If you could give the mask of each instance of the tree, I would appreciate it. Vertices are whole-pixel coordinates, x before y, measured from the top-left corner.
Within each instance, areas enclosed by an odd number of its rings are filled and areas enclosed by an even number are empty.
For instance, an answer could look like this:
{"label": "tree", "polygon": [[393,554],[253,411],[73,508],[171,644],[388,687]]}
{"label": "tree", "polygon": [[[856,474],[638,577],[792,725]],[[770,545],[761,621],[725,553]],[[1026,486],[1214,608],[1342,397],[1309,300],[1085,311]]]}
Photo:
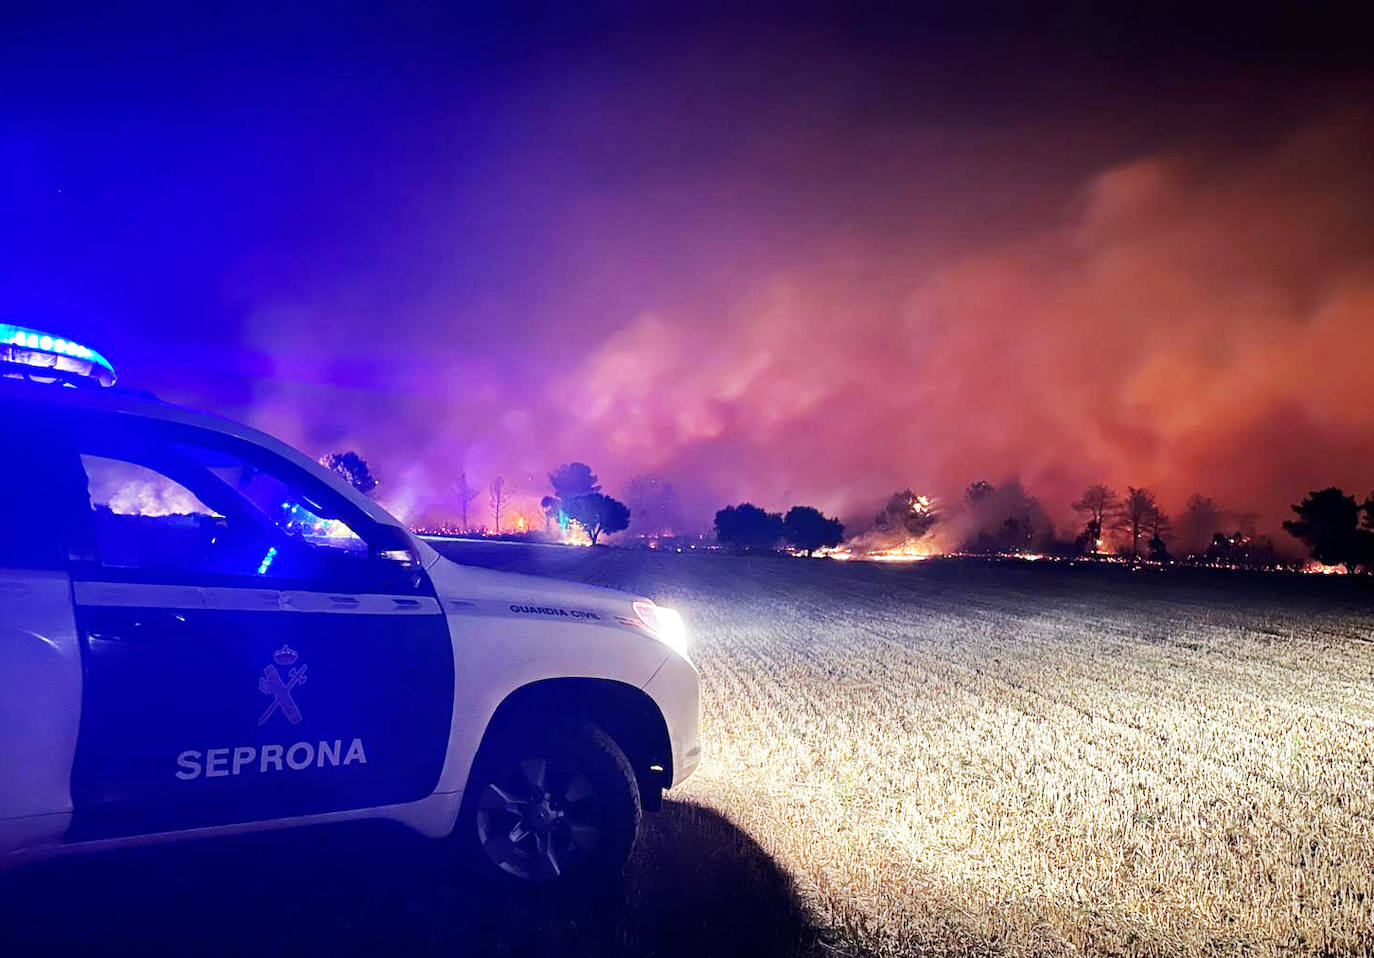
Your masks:
{"label": "tree", "polygon": [[341,453],[331,453],[319,460],[323,466],[341,476],[354,488],[365,495],[370,495],[380,482],[371,474],[366,461],[353,451],[349,450]]}
{"label": "tree", "polygon": [[1168,549],[1168,540],[1172,538],[1172,523],[1170,517],[1161,510],[1157,506],[1147,518],[1146,531],[1150,537],[1148,541],[1149,555],[1151,560],[1159,562],[1168,562],[1173,561]]}
{"label": "tree", "polygon": [[969,486],[965,496],[968,531],[960,547],[961,551],[972,553],[1000,553],[1030,551],[1042,548],[1047,540],[1052,538],[1052,527],[1039,501],[1026,491],[1018,479],[1013,478],[998,488],[983,480]]}
{"label": "tree", "polygon": [[769,513],[749,503],[744,503],[737,506],[728,506],[715,514],[715,527],[717,539],[720,544],[739,551],[775,549],[784,534],[784,520],[780,513]]}
{"label": "tree", "polygon": [[874,528],[887,535],[898,534],[904,539],[913,540],[922,538],[938,520],[938,515],[932,508],[930,496],[916,494],[909,488],[892,494],[883,510],[875,516]]}
{"label": "tree", "polygon": [[617,533],[628,528],[631,514],[629,508],[614,498],[598,492],[577,496],[566,502],[564,508],[570,520],[578,523],[588,535],[594,547],[600,535]]}
{"label": "tree", "polygon": [[554,523],[562,526],[559,516],[561,509],[561,500],[555,496],[545,496],[540,499],[540,504],[545,516],[545,531],[551,534]]}
{"label": "tree", "polygon": [[596,476],[587,464],[580,462],[570,462],[560,466],[548,476],[556,497],[565,501],[584,495],[589,495],[601,492]]}
{"label": "tree", "polygon": [[1082,550],[1094,553],[1099,552],[1106,517],[1113,512],[1119,502],[1119,498],[1114,491],[1101,484],[1088,487],[1079,499],[1071,504],[1073,510],[1087,515],[1087,521],[1080,541],[1087,547]]}
{"label": "tree", "polygon": [[494,520],[494,531],[498,536],[501,531],[501,518],[507,503],[508,497],[504,490],[505,482],[503,477],[497,476],[489,486],[489,498]]}
{"label": "tree", "polygon": [[546,517],[546,529],[550,529],[553,522],[557,521],[560,527],[564,527],[568,518],[565,508],[565,504],[580,496],[595,494],[600,492],[600,486],[595,475],[587,464],[580,462],[571,462],[560,465],[548,476],[554,491],[551,496],[546,496],[541,499],[541,505]]}
{"label": "tree", "polygon": [[[1369,568],[1374,562],[1374,532],[1359,526],[1360,513],[1367,508],[1357,504],[1355,499],[1338,488],[1331,488],[1309,492],[1300,503],[1291,507],[1297,518],[1283,522],[1284,529],[1308,546],[1313,558],[1326,565],[1343,565],[1351,574],[1361,567]],[[1366,521],[1370,513],[1365,511]]]}
{"label": "tree", "polygon": [[1179,524],[1179,547],[1187,554],[1200,553],[1211,548],[1215,536],[1221,531],[1221,514],[1215,502],[1211,498],[1195,493],[1189,497]]}
{"label": "tree", "polygon": [[480,490],[470,484],[465,472],[462,472],[454,488],[458,499],[461,521],[461,530],[466,531],[470,530],[469,517],[469,505],[480,495]]}
{"label": "tree", "polygon": [[979,480],[970,484],[965,491],[965,502],[973,506],[994,496],[997,490],[993,484],[985,480]]}
{"label": "tree", "polygon": [[1138,559],[1140,540],[1149,527],[1154,515],[1158,510],[1157,502],[1154,494],[1146,488],[1128,487],[1128,492],[1113,520],[1117,529],[1128,534],[1130,538],[1130,554],[1133,562]]}
{"label": "tree", "polygon": [[819,548],[833,548],[839,545],[843,538],[843,526],[838,519],[826,517],[817,509],[807,506],[794,506],[787,513],[784,519],[784,536],[792,546],[810,556]]}

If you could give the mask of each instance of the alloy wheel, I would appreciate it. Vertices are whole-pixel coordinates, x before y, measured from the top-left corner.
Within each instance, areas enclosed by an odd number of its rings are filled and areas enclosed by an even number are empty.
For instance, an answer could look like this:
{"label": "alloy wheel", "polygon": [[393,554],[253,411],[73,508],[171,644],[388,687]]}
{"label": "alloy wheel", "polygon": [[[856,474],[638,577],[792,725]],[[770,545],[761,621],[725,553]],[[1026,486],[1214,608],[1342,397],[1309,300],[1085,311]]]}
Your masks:
{"label": "alloy wheel", "polygon": [[596,792],[588,778],[567,763],[541,758],[528,758],[507,768],[484,787],[477,802],[476,821],[479,843],[490,860],[507,873],[528,881],[549,881],[559,878],[594,850],[599,840],[599,813]]}

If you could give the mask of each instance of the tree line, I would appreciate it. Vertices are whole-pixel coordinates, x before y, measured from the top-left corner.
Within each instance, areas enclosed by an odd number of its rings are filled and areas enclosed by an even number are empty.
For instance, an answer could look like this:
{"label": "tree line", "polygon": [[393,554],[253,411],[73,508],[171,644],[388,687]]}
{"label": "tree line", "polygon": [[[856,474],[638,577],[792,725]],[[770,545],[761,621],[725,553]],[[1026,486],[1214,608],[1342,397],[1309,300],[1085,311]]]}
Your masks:
{"label": "tree line", "polygon": [[714,527],[718,544],[736,551],[773,551],[784,543],[809,556],[821,549],[838,547],[844,539],[844,527],[838,519],[827,517],[819,510],[810,506],[797,505],[789,509],[786,514],[769,512],[746,502],[721,509],[715,514]]}
{"label": "tree line", "polygon": [[[1322,565],[1344,567],[1348,573],[1374,572],[1374,493],[1361,502],[1337,487],[1309,491],[1301,502],[1290,506],[1295,518],[1283,521],[1283,529],[1306,547],[1310,556]],[[1173,523],[1149,490],[1129,486],[1126,497],[1118,498],[1108,487],[1090,486],[1072,507],[1089,518],[1078,542],[1092,544],[1091,552],[1101,549],[1103,528],[1111,528],[1128,536],[1130,557],[1137,558],[1143,539],[1151,559],[1170,562],[1169,543],[1175,533]],[[1275,565],[1279,559],[1272,542],[1265,537],[1237,529],[1233,534],[1217,529],[1198,559],[1233,565]],[[1194,493],[1185,506],[1184,526],[1194,531],[1220,525],[1220,513],[1212,499]]]}
{"label": "tree line", "polygon": [[[1191,495],[1177,524],[1149,488],[1128,486],[1124,495],[1103,484],[1090,485],[1069,506],[1083,517],[1083,527],[1071,541],[1059,539],[1040,501],[1013,479],[998,486],[981,479],[965,488],[958,551],[970,554],[1045,553],[1061,555],[1118,555],[1133,561],[1174,562],[1173,547],[1182,544],[1187,560],[1229,565],[1270,567],[1280,562],[1274,542],[1254,531],[1257,515],[1225,512],[1209,496]],[[1295,517],[1282,525],[1317,562],[1355,572],[1374,572],[1374,493],[1360,501],[1336,487],[1312,491],[1291,507]],[[807,555],[843,544],[845,525],[812,506],[798,505],[777,514],[746,502],[725,507],[715,514],[714,531],[719,545],[737,551],[769,551],[785,546]],[[573,524],[595,545],[604,536],[630,528],[632,507],[602,492],[597,476],[583,461],[562,464],[548,475],[551,492],[540,500],[547,536],[561,535]],[[864,533],[894,545],[919,541],[944,519],[928,497],[906,489],[893,492]],[[635,514],[643,514],[644,535],[658,537],[681,531],[682,513],[674,485],[659,479],[636,477],[628,484]],[[362,457],[352,450],[325,455],[320,462],[368,496],[380,485]],[[485,489],[496,535],[501,535],[510,497],[504,479],[498,475]],[[464,472],[455,484],[462,531],[474,531],[470,508],[484,490],[471,484]]]}

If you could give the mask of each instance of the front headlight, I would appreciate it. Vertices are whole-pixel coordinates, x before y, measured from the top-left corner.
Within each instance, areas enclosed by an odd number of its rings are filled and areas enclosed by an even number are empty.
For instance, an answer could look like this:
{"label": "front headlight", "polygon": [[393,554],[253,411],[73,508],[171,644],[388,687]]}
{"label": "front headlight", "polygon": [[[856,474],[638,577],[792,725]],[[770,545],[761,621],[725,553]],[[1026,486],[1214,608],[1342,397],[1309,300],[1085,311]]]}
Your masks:
{"label": "front headlight", "polygon": [[688,654],[688,644],[685,624],[677,611],[657,605],[650,601],[635,601],[632,607],[641,625],[656,638],[685,658]]}

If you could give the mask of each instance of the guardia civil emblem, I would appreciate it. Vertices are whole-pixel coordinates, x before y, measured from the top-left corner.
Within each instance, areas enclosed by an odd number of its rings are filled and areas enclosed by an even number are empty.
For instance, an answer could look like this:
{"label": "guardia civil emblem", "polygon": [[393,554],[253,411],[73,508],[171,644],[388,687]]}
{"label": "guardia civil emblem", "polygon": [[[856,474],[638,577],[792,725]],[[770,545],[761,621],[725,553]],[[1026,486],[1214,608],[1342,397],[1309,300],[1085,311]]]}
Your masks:
{"label": "guardia civil emblem", "polygon": [[[296,665],[298,653],[285,644],[273,654],[274,663],[265,667],[258,681],[260,692],[272,696],[272,702],[261,715],[258,725],[262,726],[279,710],[293,726],[302,721],[302,714],[292,695],[292,690],[306,681],[308,667],[304,664]],[[283,679],[278,666],[288,669],[287,678]]]}

